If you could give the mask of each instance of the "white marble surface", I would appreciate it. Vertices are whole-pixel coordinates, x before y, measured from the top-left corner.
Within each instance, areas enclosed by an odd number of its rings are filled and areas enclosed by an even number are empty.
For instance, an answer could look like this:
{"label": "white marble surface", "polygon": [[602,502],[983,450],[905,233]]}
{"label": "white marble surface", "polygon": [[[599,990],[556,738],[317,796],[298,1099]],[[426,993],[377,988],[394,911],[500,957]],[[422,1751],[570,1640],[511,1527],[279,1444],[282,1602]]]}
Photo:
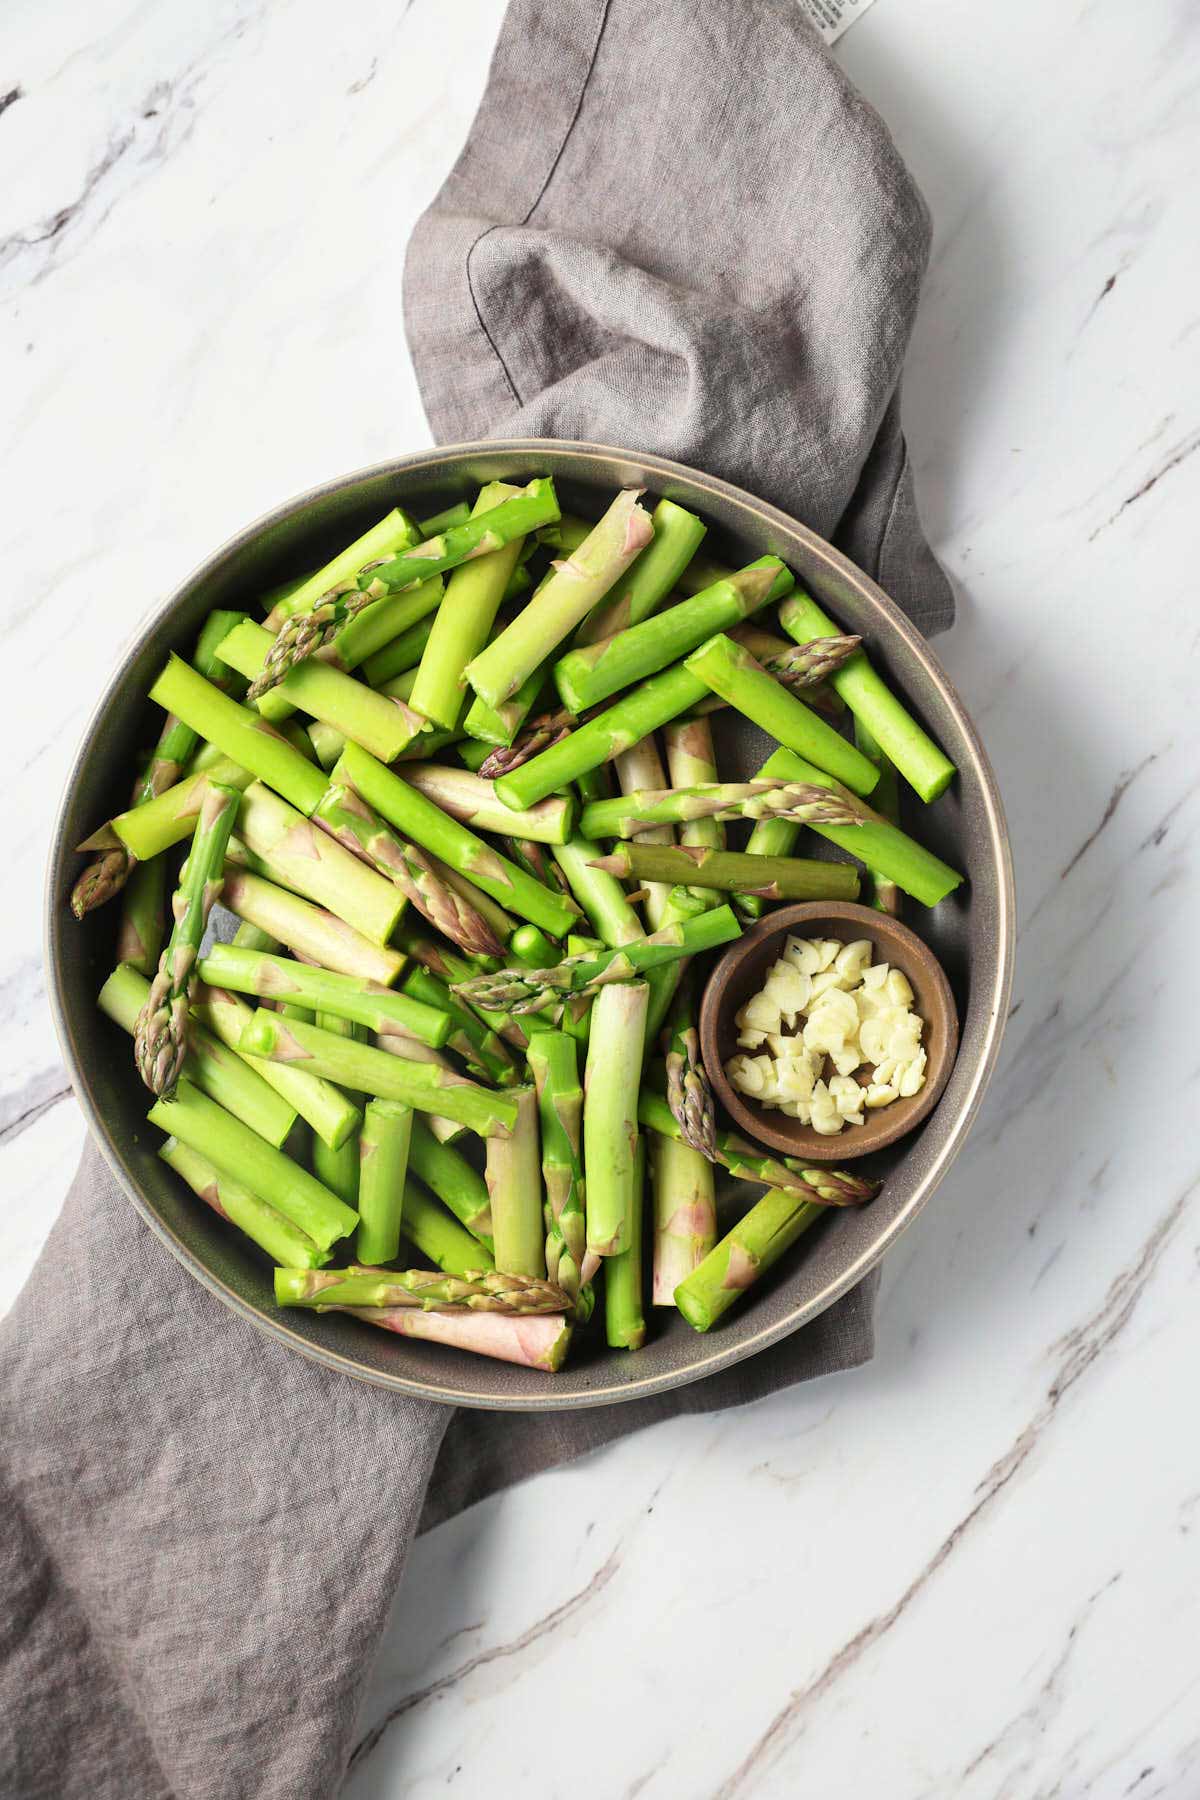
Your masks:
{"label": "white marble surface", "polygon": [[[1004,1061],[966,1154],[886,1268],[875,1365],[736,1414],[678,1422],[482,1506],[419,1543],[371,1688],[363,1729],[390,1720],[354,1767],[350,1797],[464,1795],[888,1797],[1190,1797],[1200,1792],[1198,1303],[1196,878],[1195,525],[1200,498],[1200,244],[1195,197],[1200,33],[1188,2],[882,0],[836,51],[891,124],[937,215],[937,244],[906,385],[907,418],[930,535],[963,589],[959,625],[939,647],[987,739],[1009,806],[1020,891],[1021,958]],[[6,643],[0,728],[7,855],[0,1025],[0,1304],[10,1302],[37,1254],[83,1140],[44,1006],[40,959],[41,878],[50,818],[99,673],[161,591],[246,518],[321,477],[428,441],[400,324],[398,287],[405,236],[456,155],[483,83],[503,4],[361,3],[330,12],[315,1],[8,3],[0,91],[22,90],[0,118],[0,539]]]}

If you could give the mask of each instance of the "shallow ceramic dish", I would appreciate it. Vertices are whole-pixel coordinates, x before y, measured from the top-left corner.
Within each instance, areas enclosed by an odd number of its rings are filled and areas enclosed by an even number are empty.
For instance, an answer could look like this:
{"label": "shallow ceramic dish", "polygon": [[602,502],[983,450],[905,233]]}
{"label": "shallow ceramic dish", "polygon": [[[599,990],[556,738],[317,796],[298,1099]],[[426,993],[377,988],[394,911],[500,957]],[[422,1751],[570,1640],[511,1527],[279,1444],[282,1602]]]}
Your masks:
{"label": "shallow ceramic dish", "polygon": [[[170,1252],[230,1308],[282,1342],[352,1376],[438,1401],[521,1410],[571,1408],[638,1398],[687,1383],[750,1356],[804,1325],[862,1278],[926,1202],[961,1147],[995,1064],[1008,1003],[1013,951],[1012,873],[1002,806],[985,753],[958,697],[923,639],[873,582],[833,548],[784,514],[738,489],[667,460],[596,445],[520,439],[447,447],[405,457],[325,483],[248,526],[192,573],[152,616],[118,665],[83,736],[57,823],[48,873],[46,959],[51,1000],[67,1066],[92,1131],[128,1197]],[[920,819],[922,841],[969,876],[965,886],[922,920],[922,931],[949,975],[962,1027],[960,1051],[941,1104],[923,1127],[877,1159],[887,1184],[872,1205],[831,1215],[715,1333],[700,1337],[673,1311],[655,1312],[649,1345],[639,1354],[608,1350],[591,1335],[557,1377],[468,1357],[443,1346],[398,1340],[347,1317],[275,1310],[266,1261],[187,1191],[155,1155],[157,1135],[145,1122],[146,1095],[94,999],[113,964],[116,908],[102,909],[78,925],[66,902],[78,863],[72,847],[125,804],[133,759],[158,729],[146,694],[169,650],[188,651],[204,616],[214,607],[253,607],[264,588],[321,562],[400,501],[421,516],[473,495],[488,480],[524,481],[536,473],[555,477],[563,509],[597,516],[619,486],[638,485],[699,512],[710,524],[705,550],[737,564],[774,551],[847,628],[864,636],[873,659],[957,765],[959,778]],[[718,751],[730,779],[744,778],[771,747],[759,732],[719,715]]]}
{"label": "shallow ceramic dish", "polygon": [[[703,1061],[714,1093],[738,1130],[757,1143],[811,1161],[837,1162],[883,1150],[911,1132],[932,1112],[949,1079],[958,1045],[957,1017],[951,987],[935,955],[912,930],[895,919],[853,902],[803,902],[773,910],[725,951],[712,969],[703,993],[698,1022]],[[906,975],[914,992],[913,1008],[926,1023],[922,1040],[927,1056],[926,1080],[917,1094],[867,1114],[862,1126],[846,1126],[835,1136],[824,1135],[778,1109],[765,1107],[732,1087],[724,1066],[737,1052],[736,1014],[761,988],[789,936],[871,941],[874,963],[886,962]]]}

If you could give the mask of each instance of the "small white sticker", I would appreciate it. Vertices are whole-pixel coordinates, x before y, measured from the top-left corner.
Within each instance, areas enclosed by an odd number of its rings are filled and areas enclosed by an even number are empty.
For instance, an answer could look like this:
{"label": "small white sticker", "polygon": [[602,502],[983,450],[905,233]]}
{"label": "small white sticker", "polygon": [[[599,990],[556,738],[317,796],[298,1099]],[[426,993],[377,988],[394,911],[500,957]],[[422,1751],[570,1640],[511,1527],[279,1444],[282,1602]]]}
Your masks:
{"label": "small white sticker", "polygon": [[798,0],[801,10],[817,30],[826,44],[832,44],[871,7],[875,0]]}

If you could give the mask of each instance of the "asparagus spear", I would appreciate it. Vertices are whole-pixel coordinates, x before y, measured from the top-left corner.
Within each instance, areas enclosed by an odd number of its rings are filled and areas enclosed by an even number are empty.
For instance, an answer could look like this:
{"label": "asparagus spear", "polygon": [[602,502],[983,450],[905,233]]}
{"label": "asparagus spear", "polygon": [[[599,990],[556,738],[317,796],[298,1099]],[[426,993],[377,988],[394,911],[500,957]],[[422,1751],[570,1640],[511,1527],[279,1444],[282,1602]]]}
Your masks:
{"label": "asparagus spear", "polygon": [[410,1178],[406,1183],[403,1205],[403,1234],[420,1252],[446,1274],[463,1277],[481,1270],[491,1270],[495,1264],[492,1254],[416,1182]]}
{"label": "asparagus spear", "polygon": [[667,499],[660,499],[650,515],[654,538],[642,551],[606,597],[588,614],[579,630],[577,641],[585,645],[598,642],[637,624],[654,612],[674,587],[678,576],[691,560],[708,530],[700,518]]}
{"label": "asparagus spear", "polygon": [[484,1179],[460,1153],[448,1144],[439,1142],[431,1129],[414,1114],[409,1147],[409,1161],[412,1170],[490,1254],[494,1245],[490,1204]]}
{"label": "asparagus spear", "polygon": [[491,781],[520,766],[545,749],[562,741],[570,732],[574,723],[573,715],[563,706],[531,718],[509,745],[499,744],[488,752],[481,762],[478,773]]}
{"label": "asparagus spear", "polygon": [[409,1107],[377,1098],[367,1103],[359,1144],[360,1166],[358,1207],[360,1216],[356,1240],[357,1254],[362,1263],[373,1265],[387,1264],[397,1257],[399,1250],[405,1182],[414,1114]]}
{"label": "asparagus spear", "polygon": [[218,787],[204,800],[188,859],[172,904],[175,923],[134,1030],[135,1061],[143,1081],[153,1094],[171,1096],[187,1053],[188,1008],[195,977],[195,961],[212,906],[221,891],[225,850],[241,797],[235,789]]}
{"label": "asparagus spear", "polygon": [[446,1043],[452,1026],[448,1013],[405,993],[396,993],[376,982],[332,971],[284,957],[216,943],[198,965],[201,979],[209,985],[270,1000],[281,1000],[351,1020],[375,1032],[409,1035],[438,1049]]}
{"label": "asparagus spear", "polygon": [[[432,627],[431,615],[443,599],[444,584],[437,575],[411,589],[387,596],[347,621],[314,655],[314,660],[323,661],[346,673],[364,664],[364,674],[372,688],[384,688],[386,674],[373,678],[369,666],[382,657],[392,660],[396,674],[415,665]],[[262,695],[257,705],[262,716],[276,723],[286,718],[295,710],[295,704],[285,696],[286,682]]]}
{"label": "asparagus spear", "polygon": [[514,1092],[517,1109],[516,1125],[508,1136],[492,1135],[487,1141],[486,1182],[489,1196],[496,1268],[513,1276],[542,1277],[546,1274],[537,1098],[534,1088],[529,1085]]}
{"label": "asparagus spear", "polygon": [[76,848],[82,850],[126,847],[135,863],[147,862],[156,858],[165,850],[191,836],[205,796],[215,784],[245,789],[254,777],[229,759],[221,757],[201,768],[199,754],[193,765],[193,772],[152,800],[115,817]]}
{"label": "asparagus spear", "polygon": [[583,1318],[589,1315],[595,1302],[590,1283],[599,1261],[586,1252],[585,1188],[581,1152],[583,1092],[579,1081],[576,1043],[562,1031],[546,1030],[535,1033],[529,1044],[528,1063],[537,1093],[542,1152],[542,1174],[545,1191],[545,1260],[548,1277],[564,1289]]}
{"label": "asparagus spear", "polygon": [[[892,825],[897,825],[899,820],[899,800],[897,771],[866,726],[855,717],[854,732],[856,746],[880,771],[880,780],[872,796],[876,811]],[[898,917],[902,910],[903,898],[900,886],[872,868],[872,904],[879,912]]]}
{"label": "asparagus spear", "polygon": [[768,734],[834,776],[859,795],[870,794],[878,779],[878,771],[845,739],[772,676],[745,649],[726,636],[716,635],[686,658],[685,666]]}
{"label": "asparagus spear", "polygon": [[222,1217],[232,1223],[279,1264],[307,1269],[319,1267],[328,1260],[329,1252],[321,1250],[310,1238],[274,1207],[267,1204],[233,1176],[216,1168],[202,1153],[171,1136],[160,1146],[158,1155],[183,1178],[192,1191]]}
{"label": "asparagus spear", "polygon": [[349,743],[334,772],[335,780],[350,784],[372,808],[420,845],[435,854],[501,904],[557,937],[566,934],[577,916],[573,908],[533,880],[456,821],[446,817],[438,807],[356,745]]}
{"label": "asparagus spear", "polygon": [[[667,781],[655,739],[652,734],[613,760],[621,793],[627,797],[639,792],[665,789]],[[663,883],[647,884],[644,911],[651,930],[657,930],[667,922],[670,888]],[[673,845],[676,835],[670,824],[646,827],[640,834],[646,842]],[[581,835],[594,839],[604,834],[593,829],[584,830],[581,824]],[[612,802],[595,802],[601,806]]]}
{"label": "asparagus spear", "polygon": [[[524,540],[519,536],[491,554],[462,565],[451,576],[444,605],[437,614],[430,640],[423,654],[413,694],[413,706],[427,718],[448,729],[456,726],[463,710],[467,690],[464,672],[471,660],[486,645],[505,589],[519,562]],[[502,501],[518,494],[518,488],[497,481],[482,488],[472,515],[485,513]]]}
{"label": "asparagus spear", "polygon": [[501,906],[466,877],[434,855],[430,855],[428,860],[441,879],[459,895],[487,921],[498,943],[506,948],[517,928],[517,921]]}
{"label": "asparagus spear", "polygon": [[477,695],[463,721],[467,734],[497,746],[506,746],[513,743],[529,715],[536,706],[540,709],[554,693],[550,673],[554,651],[552,651],[525,680],[511,697],[498,707],[493,707]]}
{"label": "asparagus spear", "polygon": [[419,521],[420,533],[422,537],[431,537],[449,528],[463,523],[471,516],[472,508],[466,501],[455,503],[438,513]]}
{"label": "asparagus spear", "polygon": [[411,518],[399,508],[394,508],[381,520],[332,559],[291,589],[285,597],[277,596],[268,615],[267,626],[275,632],[289,618],[309,612],[316,604],[337,587],[354,585],[361,570],[383,558],[390,557],[417,541],[420,530]]}
{"label": "asparagus spear", "polygon": [[253,1017],[253,1009],[236,994],[228,990],[199,984],[196,990],[192,1010],[193,1018],[250,1068],[305,1121],[330,1149],[339,1149],[355,1134],[361,1121],[361,1111],[341,1089],[297,1066],[273,1063],[244,1053],[240,1047],[243,1031]]}
{"label": "asparagus spear", "polygon": [[[897,699],[871,665],[864,651],[858,650],[831,677],[834,688],[923,800],[930,803],[946,789],[956,772],[953,764]],[[837,626],[807,593],[798,590],[780,607],[780,625],[801,645],[815,638],[836,634]],[[804,745],[792,744],[792,748],[805,755]]]}
{"label": "asparagus spear", "polygon": [[403,990],[406,996],[430,1008],[437,1008],[448,1018],[450,1027],[446,1045],[485,1081],[504,1086],[512,1084],[519,1078],[511,1054],[493,1026],[461,1000],[444,982],[427,967],[417,966],[408,970],[403,979]]}
{"label": "asparagus spear", "polygon": [[544,1279],[532,1279],[491,1270],[455,1277],[431,1270],[376,1271],[354,1266],[345,1269],[316,1271],[305,1268],[277,1268],[274,1273],[274,1294],[277,1304],[317,1308],[415,1308],[426,1311],[457,1309],[514,1316],[564,1312],[570,1303],[562,1289]]}
{"label": "asparagus spear", "polygon": [[248,872],[227,868],[221,903],[241,919],[260,928],[296,953],[323,967],[388,985],[395,981],[404,965],[404,957],[391,948],[377,945],[336,916]]}
{"label": "asparagus spear", "polygon": [[[717,783],[719,777],[710,724],[707,718],[692,717],[673,721],[664,728],[664,739],[672,784],[678,787]],[[685,823],[679,839],[682,845],[708,847],[722,851],[726,844],[726,834],[719,819],[699,818]],[[720,897],[714,890],[693,887],[695,895],[711,905]]]}
{"label": "asparagus spear", "polygon": [[628,1243],[625,1249],[607,1259],[605,1270],[606,1341],[610,1347],[637,1350],[644,1346],[646,1331],[643,1297],[643,1223],[646,1156],[644,1138],[639,1136],[635,1144],[628,1216]]}
{"label": "asparagus spear", "polygon": [[[378,1049],[403,1060],[432,1064],[451,1071],[454,1067],[446,1054],[422,1043],[416,1039],[389,1033],[376,1036],[375,1043]],[[467,1126],[438,1114],[428,1115],[428,1130],[440,1146],[451,1146],[467,1134]]]}
{"label": "asparagus spear", "polygon": [[301,1062],[308,1071],[356,1091],[401,1102],[422,1111],[455,1119],[481,1135],[511,1131],[517,1122],[517,1105],[511,1097],[489,1090],[434,1064],[418,1063],[392,1056],[372,1046],[345,1041],[316,1026],[281,1019],[279,1015],[260,1009],[242,1033],[241,1047],[251,1054],[283,1062]]}
{"label": "asparagus spear", "polygon": [[502,949],[492,929],[482,915],[441,879],[424,852],[392,831],[354,787],[341,778],[350,745],[334,769],[334,776],[314,814],[324,831],[390,881],[443,934],[471,953],[496,954]]}
{"label": "asparagus spear", "polygon": [[683,1143],[711,1161],[716,1159],[716,1133],[715,1104],[711,1088],[701,1057],[694,1005],[694,992],[690,982],[679,994],[669,1020],[666,1036],[666,1077],[668,1106],[679,1125]]}
{"label": "asparagus spear", "polygon": [[[382,689],[398,676],[410,674],[418,667],[425,647],[433,630],[433,617],[427,614],[366,659],[361,666],[364,677],[372,687]],[[371,616],[371,608],[360,618],[368,621]],[[406,594],[397,599],[408,599]]]}
{"label": "asparagus spear", "polygon": [[414,762],[404,769],[403,778],[451,817],[477,830],[511,834],[546,844],[564,843],[570,837],[576,814],[576,803],[570,795],[560,795],[545,799],[527,811],[513,811],[497,798],[492,782],[465,770],[428,762]]}
{"label": "asparagus spear", "polygon": [[597,864],[598,846],[580,837],[574,837],[566,844],[553,848],[555,860],[602,941],[613,948],[627,945],[645,936],[642,926],[619,881]]}
{"label": "asparagus spear", "polygon": [[233,849],[229,859],[320,905],[378,944],[387,944],[406,904],[406,892],[387,879],[321,826],[323,814],[308,820],[259,781],[246,788],[238,818],[238,839],[250,856]]}
{"label": "asparagus spear", "polygon": [[[763,1154],[732,1132],[716,1131],[716,1160],[738,1177],[787,1190],[799,1196],[831,1206],[858,1204],[872,1198],[882,1184],[876,1179],[857,1176],[822,1165],[809,1165],[792,1158],[776,1158]],[[682,1143],[682,1130],[664,1096],[644,1086],[638,1101],[638,1119],[643,1126]]]}
{"label": "asparagus spear", "polygon": [[644,981],[605,986],[594,1001],[585,1075],[583,1120],[584,1164],[587,1174],[587,1248],[597,1256],[610,1257],[628,1249],[633,1241],[636,1153],[638,1138],[638,1100],[649,993]]}
{"label": "asparagus spear", "polygon": [[639,490],[622,490],[584,543],[565,561],[555,565],[555,572],[513,622],[467,666],[467,680],[488,705],[496,708],[512,697],[524,682],[626,571],[636,555],[652,541],[653,529],[649,515],[638,505]]}
{"label": "asparagus spear", "polygon": [[[328,1144],[320,1134],[314,1134],[311,1145],[313,1173],[322,1184],[351,1207],[358,1211],[360,1179],[360,1115],[352,1132],[338,1145]],[[314,1015],[284,1012],[281,1007],[280,1016],[293,1022],[311,1022],[324,1031],[357,1042],[364,1042],[366,1035],[365,1030],[354,1022],[319,1011]]]}
{"label": "asparagus spear", "polygon": [[561,1367],[570,1345],[571,1325],[565,1317],[551,1314],[526,1317],[509,1317],[493,1314],[424,1312],[413,1309],[344,1309],[370,1324],[409,1338],[431,1341],[514,1364],[553,1373]]}
{"label": "asparagus spear", "polygon": [[674,1289],[675,1306],[698,1332],[708,1331],[741,1296],[758,1280],[823,1212],[822,1205],[798,1197],[794,1192],[773,1188],[768,1190],[734,1227]]}
{"label": "asparagus spear", "polygon": [[635,838],[641,843],[662,841],[648,834],[653,826],[788,816],[800,823],[856,824],[862,816],[861,808],[815,785],[803,783],[781,784],[757,780],[743,783],[713,783],[656,790],[641,790],[585,807],[580,823],[581,835],[594,839],[605,837]]}
{"label": "asparagus spear", "polygon": [[715,1185],[712,1162],[690,1146],[650,1130],[647,1134],[653,1206],[653,1253],[651,1299],[654,1306],[673,1306],[676,1287],[700,1265],[716,1243]]}
{"label": "asparagus spear", "polygon": [[617,948],[605,948],[594,954],[569,958],[553,966],[537,968],[512,968],[477,976],[458,984],[455,991],[466,1001],[486,1008],[508,1010],[518,1015],[540,1013],[557,1025],[565,996],[595,995],[607,985],[646,974],[651,969],[710,949],[740,936],[740,927],[730,907],[722,906]]}
{"label": "asparagus spear", "polygon": [[245,1184],[251,1191],[297,1225],[323,1251],[353,1230],[358,1215],[283,1152],[275,1149],[184,1079],[180,1079],[173,1099],[159,1098],[147,1116],[152,1124],[203,1155],[223,1173]]}
{"label": "asparagus spear", "polygon": [[[285,1142],[296,1120],[296,1110],[237,1054],[195,1022],[189,1030],[189,1046],[182,1070],[191,1082],[277,1148]],[[150,984],[142,974],[131,966],[123,963],[113,970],[98,994],[98,1006],[103,1013],[132,1036],[139,1016],[147,1001]]]}
{"label": "asparagus spear", "polygon": [[181,718],[240,767],[267,784],[307,816],[314,811],[327,785],[322,772],[295,750],[279,732],[251,710],[222,693],[179,658],[173,655],[151,690],[149,698]]}
{"label": "asparagus spear", "polygon": [[636,841],[594,860],[591,866],[621,878],[697,884],[725,891],[758,893],[769,899],[856,899],[860,880],[852,865],[795,858],[772,858],[693,847],[640,846]]}
{"label": "asparagus spear", "polygon": [[165,859],[156,858],[146,863],[132,863],[123,894],[116,949],[118,961],[134,968],[148,978],[157,966],[165,934],[165,915],[167,868]]}
{"label": "asparagus spear", "polygon": [[765,556],[710,588],[610,638],[571,650],[555,665],[555,681],[562,702],[576,714],[674,663],[711,637],[753,614],[794,586],[794,578],[777,557]]}

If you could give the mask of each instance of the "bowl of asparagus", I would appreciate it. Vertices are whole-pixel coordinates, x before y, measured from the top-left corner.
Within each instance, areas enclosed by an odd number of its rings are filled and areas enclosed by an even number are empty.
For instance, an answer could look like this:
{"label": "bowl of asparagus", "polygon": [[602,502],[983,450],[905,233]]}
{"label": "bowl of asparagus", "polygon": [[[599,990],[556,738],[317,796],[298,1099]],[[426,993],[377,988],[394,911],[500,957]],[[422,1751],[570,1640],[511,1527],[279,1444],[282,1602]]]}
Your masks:
{"label": "bowl of asparagus", "polygon": [[[156,613],[113,676],[86,732],[66,791],[49,871],[47,949],[52,1003],[72,1079],[94,1135],[131,1201],[171,1253],[228,1306],[294,1349],[365,1380],[442,1401],[515,1409],[563,1408],[640,1397],[714,1373],[799,1329],[863,1277],[925,1202],[960,1148],[997,1056],[1012,972],[1012,877],[1001,803],[983,749],[949,682],[915,629],[859,569],[803,526],[730,485],[660,458],[584,444],[524,440],[434,449],[339,479],[288,503],[219,549]],[[779,1155],[737,1135],[715,1105],[697,1047],[698,1002],[715,956],[778,902],[859,900],[905,916],[947,971],[963,1027],[947,1091],[916,1134],[850,1169]]]}

